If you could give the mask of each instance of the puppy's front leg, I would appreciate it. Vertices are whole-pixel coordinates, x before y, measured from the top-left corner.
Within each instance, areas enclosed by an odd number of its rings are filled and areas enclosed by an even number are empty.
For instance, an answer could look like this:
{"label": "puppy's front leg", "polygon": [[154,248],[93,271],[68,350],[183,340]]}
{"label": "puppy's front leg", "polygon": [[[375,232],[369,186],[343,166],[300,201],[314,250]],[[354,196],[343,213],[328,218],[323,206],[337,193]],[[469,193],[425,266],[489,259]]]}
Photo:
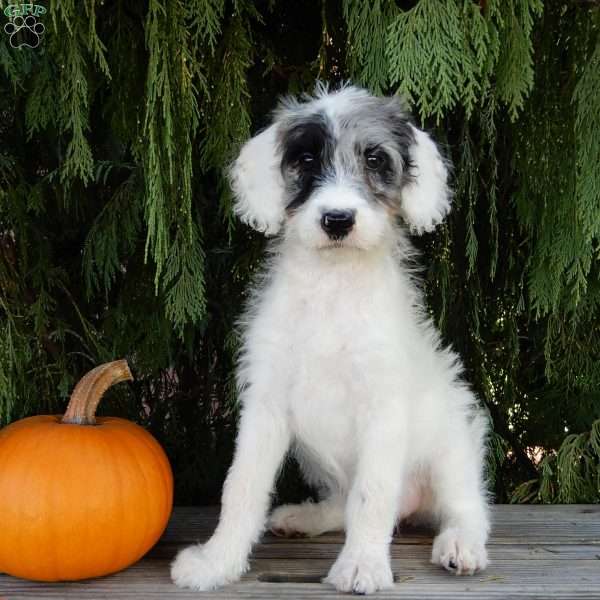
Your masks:
{"label": "puppy's front leg", "polygon": [[340,591],[364,594],[393,587],[393,577],[390,565],[390,552],[389,547],[399,506],[404,460],[404,438],[397,414],[386,416],[379,413],[361,441],[359,461],[356,476],[350,491],[346,511],[346,539],[344,547],[330,571],[325,581],[334,585]]}
{"label": "puppy's front leg", "polygon": [[206,544],[190,546],[179,553],[172,565],[171,571],[172,579],[178,586],[201,590],[209,590],[237,580],[248,569],[248,557],[252,546],[258,539],[263,529],[270,502],[270,495],[276,474],[289,445],[290,436],[287,424],[282,414],[259,401],[251,403],[242,411],[236,446],[235,456],[224,485],[220,520],[214,534]]}

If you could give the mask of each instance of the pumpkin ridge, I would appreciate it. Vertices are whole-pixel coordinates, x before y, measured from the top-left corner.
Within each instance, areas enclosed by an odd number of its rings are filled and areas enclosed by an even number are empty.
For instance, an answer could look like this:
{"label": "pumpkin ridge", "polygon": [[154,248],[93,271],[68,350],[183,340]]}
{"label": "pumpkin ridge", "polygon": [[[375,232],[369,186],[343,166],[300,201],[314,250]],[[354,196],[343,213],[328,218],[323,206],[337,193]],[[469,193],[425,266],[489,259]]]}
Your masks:
{"label": "pumpkin ridge", "polygon": [[126,460],[120,460],[117,470],[120,481],[126,485],[130,480],[129,476],[132,469],[137,478],[136,486],[143,486],[143,492],[140,494],[145,504],[142,510],[138,510],[136,514],[136,521],[141,523],[143,515],[143,526],[139,527],[143,533],[138,540],[134,551],[129,552],[131,560],[127,562],[137,562],[149,548],[147,547],[148,529],[148,512],[149,506],[148,499],[148,495],[150,488],[147,477],[138,457],[134,451],[124,438],[123,433],[127,431],[130,427],[124,427],[116,431],[119,432],[112,437],[111,452],[113,448],[119,457],[126,456]]}
{"label": "pumpkin ridge", "polygon": [[156,439],[144,428],[131,422],[132,427],[122,428],[126,430],[128,435],[142,443],[151,452],[155,459],[155,466],[159,466],[163,488],[165,492],[164,505],[165,508],[172,504],[173,486],[173,479],[171,470],[169,465],[165,460],[165,455],[163,450]]}
{"label": "pumpkin ridge", "polygon": [[[30,485],[32,473],[36,472],[36,483],[43,488],[35,492],[41,492],[46,485],[44,474],[45,469],[40,469],[39,461],[42,455],[45,459],[49,454],[48,449],[56,449],[56,430],[51,422],[40,421],[42,435],[38,434],[33,438],[27,438],[28,445],[27,452],[30,461],[22,470],[24,485]],[[52,552],[42,552],[47,545],[46,541],[47,535],[44,527],[32,525],[30,531],[34,530],[37,540],[37,544],[33,544],[36,553],[41,554],[36,560],[43,560],[53,579],[57,581],[59,570],[57,556]],[[25,536],[21,533],[18,537],[19,550],[16,550],[16,556],[21,556],[26,553],[31,554],[28,550],[32,546],[26,538],[32,534]],[[35,516],[39,520],[45,511],[41,511],[38,503]],[[54,507],[49,506],[45,509],[49,514],[53,513]],[[31,502],[36,494],[30,494],[27,500]],[[30,503],[27,507],[30,511],[32,507]],[[34,469],[30,466],[35,463]],[[23,511],[22,504],[19,509]]]}
{"label": "pumpkin ridge", "polygon": [[[154,462],[153,469],[157,470],[159,479],[161,483],[160,489],[164,492],[161,498],[156,498],[150,505],[154,512],[167,515],[160,527],[156,523],[154,536],[157,540],[167,527],[173,501],[173,488],[174,486],[172,472],[163,450],[158,441],[145,429],[141,427],[138,428],[128,428],[127,435],[133,437],[144,446],[145,449],[150,452],[154,458]],[[147,464],[143,467],[147,470]]]}
{"label": "pumpkin ridge", "polygon": [[[98,433],[98,443],[102,445],[104,453],[111,458],[108,462],[111,466],[111,476],[115,478],[115,483],[114,490],[119,496],[117,500],[113,502],[113,510],[119,506],[119,514],[115,517],[121,521],[121,530],[119,533],[119,538],[118,549],[110,559],[103,571],[108,573],[113,572],[121,568],[123,564],[129,562],[127,559],[127,541],[124,545],[122,537],[123,533],[122,529],[124,523],[128,522],[128,517],[123,508],[125,504],[123,490],[124,486],[127,485],[127,478],[123,476],[121,448],[115,446],[120,446],[118,436],[118,431],[110,430],[110,437],[104,435],[109,430],[96,430]],[[138,518],[141,511],[137,511]]]}

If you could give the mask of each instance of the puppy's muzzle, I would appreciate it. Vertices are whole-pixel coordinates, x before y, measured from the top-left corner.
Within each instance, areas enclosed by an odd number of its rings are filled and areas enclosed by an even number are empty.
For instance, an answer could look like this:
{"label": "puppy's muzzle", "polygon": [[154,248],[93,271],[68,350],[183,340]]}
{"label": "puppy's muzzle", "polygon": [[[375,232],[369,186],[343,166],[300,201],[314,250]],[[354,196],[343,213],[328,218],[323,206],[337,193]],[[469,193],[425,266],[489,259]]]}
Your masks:
{"label": "puppy's muzzle", "polygon": [[355,216],[354,211],[348,210],[332,210],[323,213],[321,220],[322,229],[326,232],[330,239],[339,240],[348,235],[355,223]]}

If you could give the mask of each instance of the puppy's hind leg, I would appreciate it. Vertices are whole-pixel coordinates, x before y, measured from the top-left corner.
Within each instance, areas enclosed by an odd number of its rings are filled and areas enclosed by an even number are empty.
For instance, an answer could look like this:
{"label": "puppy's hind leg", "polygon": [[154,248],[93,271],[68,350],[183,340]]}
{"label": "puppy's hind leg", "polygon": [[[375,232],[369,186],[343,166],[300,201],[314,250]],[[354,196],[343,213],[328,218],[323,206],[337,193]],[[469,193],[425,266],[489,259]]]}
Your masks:
{"label": "puppy's hind leg", "polygon": [[314,488],[320,490],[320,502],[314,502],[308,500],[299,504],[288,504],[277,507],[270,516],[268,523],[269,529],[276,535],[284,537],[315,537],[329,531],[340,531],[344,529],[345,493],[343,492],[345,480],[336,478],[326,471],[312,453],[296,441],[293,451],[304,480]]}
{"label": "puppy's hind leg", "polygon": [[431,561],[458,575],[471,574],[486,568],[488,561],[485,546],[490,528],[486,495],[482,477],[484,452],[483,441],[487,425],[483,416],[477,414],[471,423],[465,423],[464,431],[457,431],[448,441],[432,468],[432,484],[434,511],[440,524],[440,532],[434,540]]}
{"label": "puppy's hind leg", "polygon": [[315,537],[329,531],[338,531],[344,529],[344,500],[342,496],[336,494],[316,503],[309,500],[299,504],[290,504],[280,506],[274,510],[269,519],[268,524],[269,529],[276,535],[287,537],[295,537],[300,536]]}

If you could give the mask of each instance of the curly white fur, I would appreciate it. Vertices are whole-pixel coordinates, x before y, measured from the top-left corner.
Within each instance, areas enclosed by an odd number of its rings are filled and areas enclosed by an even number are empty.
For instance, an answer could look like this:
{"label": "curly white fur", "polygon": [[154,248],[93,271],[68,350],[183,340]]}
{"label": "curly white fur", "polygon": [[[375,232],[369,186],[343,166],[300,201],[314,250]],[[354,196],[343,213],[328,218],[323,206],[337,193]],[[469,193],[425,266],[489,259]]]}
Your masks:
{"label": "curly white fur", "polygon": [[[242,407],[235,457],[224,486],[221,517],[215,533],[207,543],[185,549],[173,562],[172,575],[176,584],[204,591],[237,580],[248,567],[248,555],[265,527],[274,480],[288,450],[293,450],[308,481],[321,489],[322,501],[276,508],[267,524],[275,533],[315,535],[331,530],[346,529],[346,543],[325,581],[342,591],[368,593],[393,586],[389,545],[395,522],[411,514],[431,521],[440,529],[433,546],[432,561],[460,575],[486,568],[486,542],[489,526],[483,471],[484,449],[487,422],[462,377],[458,357],[440,343],[439,336],[424,312],[420,293],[407,264],[413,252],[398,216],[417,232],[434,227],[450,209],[445,166],[431,138],[411,125],[393,100],[376,98],[352,87],[300,103],[288,101],[277,113],[274,125],[248,142],[231,170],[238,215],[267,234],[282,233],[272,244],[263,279],[256,288],[243,320],[244,344],[237,373]],[[296,144],[294,127],[308,127],[317,120],[327,132],[315,156],[324,163],[314,181],[298,171],[306,153],[283,160],[287,145]],[[332,210],[352,211],[356,221],[346,237],[333,239],[322,227],[322,214]],[[368,139],[365,155],[383,147],[388,154],[385,172],[368,172],[360,140]]]}

